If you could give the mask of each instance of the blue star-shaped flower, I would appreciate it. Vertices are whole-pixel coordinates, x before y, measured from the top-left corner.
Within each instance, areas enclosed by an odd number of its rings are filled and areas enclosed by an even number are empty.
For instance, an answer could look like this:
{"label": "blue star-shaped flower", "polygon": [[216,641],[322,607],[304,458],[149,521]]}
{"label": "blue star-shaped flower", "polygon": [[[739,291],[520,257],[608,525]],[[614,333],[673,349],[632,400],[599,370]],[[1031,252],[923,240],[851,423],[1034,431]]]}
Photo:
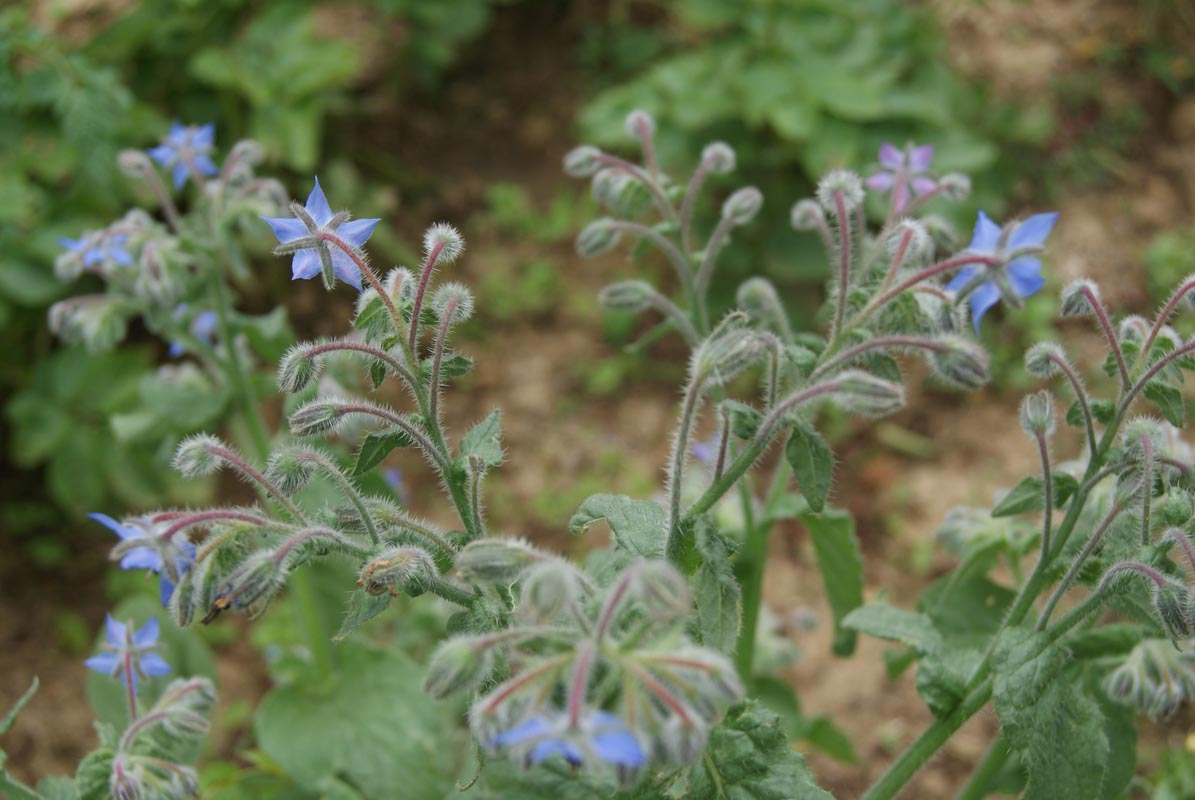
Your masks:
{"label": "blue star-shaped flower", "polygon": [[117,622],[109,614],[106,618],[105,651],[86,660],[85,665],[94,671],[121,678],[136,693],[138,677],[150,678],[165,675],[171,671],[171,667],[154,651],[159,635],[159,624],[157,618],[150,618],[141,629],[134,631],[133,625]]}
{"label": "blue star-shaped flower", "polygon": [[123,233],[109,233],[105,231],[97,231],[77,240],[61,236],[58,241],[61,246],[79,257],[84,268],[91,268],[109,262],[122,267],[133,266],[134,259],[127,249],[128,235]]}
{"label": "blue star-shaped flower", "polygon": [[519,725],[494,737],[489,743],[489,747],[529,747],[527,759],[534,765],[554,755],[559,755],[574,766],[580,766],[588,756],[625,769],[638,769],[646,763],[646,754],[637,738],[620,718],[606,711],[593,711],[588,714],[575,730],[568,730],[565,718],[554,720],[544,716],[531,717]]}
{"label": "blue star-shaped flower", "polygon": [[[284,244],[311,237],[320,232],[332,234],[352,247],[361,247],[369,238],[380,219],[367,219],[347,220],[343,215],[334,215],[316,177],[314,186],[304,206],[307,213],[319,227],[319,231],[310,231],[298,217],[275,218],[261,217],[269,224],[280,243]],[[310,279],[320,274],[322,265],[315,244],[294,253],[292,264],[292,279]],[[330,251],[333,268],[336,277],[360,290],[362,286],[360,270],[349,256],[336,247],[331,245]]]}
{"label": "blue star-shaped flower", "polygon": [[[1032,296],[1044,286],[1045,280],[1040,274],[1042,266],[1040,259],[1030,254],[1043,246],[1058,217],[1057,212],[1033,215],[1025,220],[1002,228],[991,220],[984,212],[980,211],[971,242],[967,249],[971,252],[998,257],[1003,265],[987,269],[1004,269],[1008,287],[1020,298]],[[974,328],[978,332],[982,316],[1001,299],[1001,289],[995,280],[989,280],[978,285],[968,296]],[[951,291],[960,291],[972,281],[984,267],[968,266],[960,271],[945,287]]]}
{"label": "blue star-shaped flower", "polygon": [[[192,320],[189,327],[190,334],[197,340],[209,346],[213,343],[215,334],[218,327],[218,315],[216,311],[208,310],[199,313]],[[174,358],[179,357],[187,352],[187,346],[182,341],[171,341],[168,350],[169,357]],[[173,315],[176,320],[180,320],[185,316],[187,309],[187,303],[177,305]]]}
{"label": "blue star-shaped flower", "polygon": [[[116,545],[123,549],[119,564],[124,570],[145,569],[160,575],[160,596],[163,607],[167,606],[175,588],[174,580],[188,570],[196,557],[196,547],[187,540],[164,539],[149,532],[147,522],[144,528],[137,525],[123,524],[102,513],[90,513],[89,517],[116,533],[123,542],[135,542],[130,545]],[[173,569],[166,569],[167,559],[173,563]]]}
{"label": "blue star-shaped flower", "polygon": [[211,158],[214,144],[214,125],[209,123],[201,126],[185,126],[176,121],[172,123],[170,130],[160,145],[149,149],[148,154],[154,161],[171,170],[172,181],[175,189],[180,189],[193,171],[208,176],[217,175],[218,169]]}

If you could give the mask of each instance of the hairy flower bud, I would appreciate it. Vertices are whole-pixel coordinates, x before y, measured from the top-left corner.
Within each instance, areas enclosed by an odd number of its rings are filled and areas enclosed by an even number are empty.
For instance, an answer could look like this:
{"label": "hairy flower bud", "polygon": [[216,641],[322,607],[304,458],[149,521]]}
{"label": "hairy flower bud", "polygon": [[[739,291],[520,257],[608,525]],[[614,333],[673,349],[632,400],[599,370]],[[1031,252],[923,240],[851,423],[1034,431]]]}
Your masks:
{"label": "hairy flower bud", "polygon": [[[890,257],[894,259],[900,256],[900,265],[915,264],[926,260],[933,254],[934,243],[926,227],[918,220],[907,218],[899,221],[894,227],[886,242],[886,247]],[[903,254],[900,252],[903,245]]]}
{"label": "hairy flower bud", "polygon": [[602,167],[600,158],[603,153],[597,147],[582,145],[570,150],[564,157],[564,172],[573,177],[586,177],[592,175]]}
{"label": "hairy flower bud", "polygon": [[1049,437],[1054,433],[1056,421],[1053,398],[1050,392],[1043,390],[1024,397],[1020,406],[1019,416],[1022,429],[1031,437]]}
{"label": "hairy flower bud", "polygon": [[1117,334],[1118,339],[1121,343],[1130,342],[1142,342],[1149,334],[1151,326],[1144,318],[1139,315],[1130,315],[1119,322]]}
{"label": "hairy flower bud", "polygon": [[716,174],[725,174],[734,170],[736,166],[736,157],[735,152],[727,143],[720,141],[716,141],[707,145],[702,152],[701,160],[709,172]]}
{"label": "hairy flower bud", "polygon": [[984,348],[973,340],[958,336],[946,336],[938,340],[938,347],[931,351],[930,362],[936,374],[943,379],[963,389],[977,389],[987,384],[990,379],[990,356]]}
{"label": "hairy flower bud", "polygon": [[848,411],[870,416],[881,416],[895,412],[905,405],[905,394],[903,386],[859,370],[846,370],[833,380],[840,385],[835,395],[841,405]]}
{"label": "hairy flower bud", "polygon": [[730,380],[763,358],[767,352],[767,342],[759,333],[739,328],[729,330],[720,335],[716,333],[702,343],[693,355],[694,374],[698,382],[704,384],[721,384]]}
{"label": "hairy flower bud", "polygon": [[126,176],[137,178],[144,178],[147,172],[152,172],[154,167],[145,151],[136,149],[121,150],[117,157],[117,165]]}
{"label": "hairy flower bud", "polygon": [[654,136],[656,129],[655,120],[645,111],[637,109],[630,111],[625,119],[625,129],[628,135],[635,139],[649,139]]}
{"label": "hairy flower bud", "polygon": [[1061,292],[1061,314],[1064,318],[1093,316],[1096,312],[1087,294],[1088,290],[1096,302],[1100,302],[1099,286],[1089,279],[1080,279],[1072,282]]}
{"label": "hairy flower bud", "polygon": [[595,256],[607,252],[618,244],[620,236],[614,225],[614,220],[607,218],[602,218],[592,222],[581,231],[576,240],[576,252],[583,257]]}
{"label": "hairy flower bud", "polygon": [[333,399],[315,399],[301,406],[290,415],[288,422],[291,434],[302,437],[318,435],[333,430],[343,421],[344,417],[341,411],[341,401]]}
{"label": "hairy flower bud", "polygon": [[790,214],[790,224],[797,231],[809,231],[816,230],[824,226],[826,217],[822,207],[815,201],[811,199],[802,199],[793,205]]}
{"label": "hairy flower bud", "polygon": [[455,564],[463,579],[469,582],[491,583],[511,585],[527,567],[534,563],[542,561],[545,557],[529,544],[518,539],[485,538],[471,542],[458,553]]}
{"label": "hairy flower bud", "polygon": [[939,177],[938,184],[942,196],[949,200],[956,202],[963,200],[970,194],[972,186],[971,178],[961,173],[948,173]]}
{"label": "hairy flower bud", "polygon": [[361,568],[357,584],[371,594],[378,595],[388,592],[392,595],[406,594],[413,597],[422,594],[434,580],[440,576],[432,556],[419,547],[396,547],[387,550]]}
{"label": "hairy flower bud", "polygon": [[1026,370],[1032,375],[1046,380],[1061,373],[1060,363],[1068,363],[1064,350],[1057,344],[1052,342],[1041,342],[1034,345],[1026,352],[1025,361]]}
{"label": "hairy flower bud", "polygon": [[416,290],[416,283],[414,274],[404,266],[390,270],[383,281],[383,287],[389,296],[396,302],[413,298]]}
{"label": "hairy flower bud", "polygon": [[437,264],[445,265],[453,263],[463,253],[465,244],[463,237],[455,227],[446,223],[435,223],[426,230],[423,239],[423,244],[425,255],[429,256],[438,249]]}
{"label": "hairy flower bud", "polygon": [[702,720],[695,718],[684,719],[672,714],[659,729],[657,740],[662,754],[668,762],[679,765],[687,765],[696,763],[704,753],[708,739],[709,728]]}
{"label": "hairy flower bud", "polygon": [[606,310],[618,312],[638,312],[646,309],[651,306],[657,294],[655,289],[645,281],[639,280],[625,280],[603,287],[598,296],[599,305]]}
{"label": "hairy flower bud", "polygon": [[594,174],[591,183],[591,191],[594,198],[605,207],[622,217],[633,217],[652,200],[646,188],[637,178],[620,168],[604,168]]}
{"label": "hairy flower bud", "polygon": [[437,699],[442,699],[454,694],[473,691],[481,685],[492,670],[493,661],[491,648],[481,646],[476,637],[456,637],[442,642],[431,657],[425,675],[423,687],[428,694]]}
{"label": "hairy flower bud", "polygon": [[692,596],[687,583],[679,571],[668,562],[660,560],[649,560],[641,563],[636,572],[634,587],[644,612],[652,619],[663,622],[670,622],[685,619],[692,611]]}
{"label": "hairy flower bud", "polygon": [[1188,639],[1195,633],[1195,622],[1192,618],[1192,595],[1188,588],[1168,578],[1162,586],[1155,588],[1153,600],[1154,608],[1162,625],[1172,640],[1181,641]]}
{"label": "hairy flower bud", "polygon": [[450,325],[456,325],[462,323],[471,317],[474,309],[473,297],[470,291],[465,285],[455,282],[451,282],[442,285],[434,292],[431,302],[431,306],[438,318],[443,319],[451,306],[451,314],[448,321]]}
{"label": "hairy flower bud", "polygon": [[212,474],[220,470],[224,465],[224,459],[213,452],[214,448],[223,448],[223,443],[217,438],[202,434],[197,434],[185,438],[177,447],[173,462],[175,469],[185,477],[196,478]]}
{"label": "hairy flower bud", "polygon": [[1148,439],[1155,457],[1165,446],[1167,438],[1167,430],[1164,424],[1160,420],[1146,416],[1137,416],[1124,423],[1120,438],[1126,456],[1135,461],[1139,461],[1143,458],[1142,439]]}
{"label": "hairy flower bud", "polygon": [[746,187],[733,192],[722,205],[722,215],[723,219],[730,221],[737,225],[743,225],[751,221],[762,207],[763,197],[762,193],[755,187]]}
{"label": "hairy flower bud", "polygon": [[291,494],[299,492],[309,484],[319,467],[318,463],[311,453],[295,447],[284,446],[274,451],[270,456],[265,473],[266,477],[284,493]]}
{"label": "hairy flower bud", "polygon": [[827,214],[838,216],[838,202],[836,198],[841,196],[844,211],[848,214],[860,206],[864,198],[864,191],[862,181],[856,173],[848,170],[838,169],[830,172],[819,182],[816,193],[818,201]]}
{"label": "hairy flower bud", "polygon": [[290,347],[283,356],[279,363],[277,381],[281,391],[291,394],[297,393],[308,387],[318,378],[322,368],[322,361],[317,358],[312,358],[308,355],[309,343],[300,343]]}
{"label": "hairy flower bud", "polygon": [[775,287],[768,279],[756,276],[748,279],[741,284],[736,293],[736,303],[740,309],[747,313],[753,322],[787,340],[790,330],[785,310]]}
{"label": "hairy flower bud", "polygon": [[566,562],[550,559],[532,565],[525,570],[520,580],[521,590],[518,609],[521,617],[531,623],[542,624],[556,619],[576,602],[581,584],[581,580],[576,569]]}
{"label": "hairy flower bud", "polygon": [[51,331],[65,341],[84,345],[90,352],[108,351],[125,338],[127,331],[126,315],[122,304],[103,295],[67,299],[54,304],[48,311],[48,323]]}
{"label": "hairy flower bud", "polygon": [[273,550],[260,550],[249,554],[225,579],[219,582],[211,609],[203,621],[205,624],[211,621],[221,612],[229,608],[249,611],[252,617],[259,616],[285,584],[287,571]]}

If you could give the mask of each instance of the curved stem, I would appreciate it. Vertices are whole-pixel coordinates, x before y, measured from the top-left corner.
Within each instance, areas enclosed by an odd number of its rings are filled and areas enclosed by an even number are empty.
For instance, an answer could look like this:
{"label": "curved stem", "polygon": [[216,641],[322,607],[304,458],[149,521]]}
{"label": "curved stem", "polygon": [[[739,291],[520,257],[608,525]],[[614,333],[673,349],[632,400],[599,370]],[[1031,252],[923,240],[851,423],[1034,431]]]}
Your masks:
{"label": "curved stem", "polygon": [[399,428],[417,442],[436,468],[446,475],[451,466],[445,454],[430,440],[426,434],[401,416],[388,409],[367,403],[344,402],[338,405],[341,413],[348,414],[354,413],[372,416],[386,421]]}
{"label": "curved stem", "polygon": [[281,504],[295,520],[301,524],[306,524],[306,520],[303,514],[293,501],[262,473],[250,464],[238,454],[222,446],[211,446],[209,451],[231,465],[245,476],[259,484],[263,488]]}
{"label": "curved stem", "polygon": [[1124,395],[1118,408],[1118,413],[1122,414],[1126,412],[1136,395],[1163,369],[1177,359],[1195,350],[1195,341],[1191,341],[1162,357],[1148,369]]}
{"label": "curved stem", "polygon": [[408,349],[414,355],[415,361],[418,361],[418,337],[423,300],[432,274],[444,246],[443,241],[438,241],[427,255],[421,269],[420,280],[414,298],[408,340]]}
{"label": "curved stem", "polygon": [[367,355],[384,363],[401,376],[418,399],[418,393],[415,389],[418,382],[407,366],[382,349],[359,342],[348,340],[334,340],[313,345],[304,350],[304,355],[309,357],[323,354],[329,352],[354,352]]}
{"label": "curved stem", "polygon": [[973,264],[996,265],[1002,263],[999,258],[979,253],[964,253],[925,268],[888,290],[876,296],[856,315],[855,319],[860,320],[865,318],[873,312],[906,290],[934,276]]}
{"label": "curved stem", "polygon": [[837,214],[837,223],[839,232],[838,253],[839,257],[838,278],[834,316],[830,332],[829,341],[835,341],[843,330],[849,284],[851,257],[850,220],[845,205],[845,201],[842,191],[836,191],[833,197]]}
{"label": "curved stem", "polygon": [[445,310],[439,325],[433,348],[433,364],[429,386],[430,390],[430,403],[429,416],[439,422],[439,400],[441,393],[441,372],[443,355],[446,345],[446,340],[452,316],[460,302],[454,298],[449,303]]}
{"label": "curved stem", "polygon": [[695,291],[696,301],[703,329],[708,329],[709,321],[707,296],[717,259],[726,238],[735,225],[732,218],[723,216],[708,240],[697,274],[695,284]]}
{"label": "curved stem", "polygon": [[1053,355],[1049,358],[1067,378],[1071,385],[1084,417],[1089,453],[1093,457],[1096,450],[1096,440],[1093,417],[1083,384],[1076,372],[1067,359]]}
{"label": "curved stem", "polygon": [[695,349],[700,343],[700,337],[687,316],[673,303],[666,297],[658,292],[654,292],[650,302],[653,306],[667,317],[672,320],[691,349]]}
{"label": "curved stem", "polygon": [[346,498],[355,509],[360,517],[372,543],[376,545],[381,542],[373,519],[358,489],[333,460],[324,454],[313,450],[300,452],[300,457],[306,458],[318,465],[322,470],[338,484]]}
{"label": "curved stem", "polygon": [[1061,598],[1069,588],[1085,561],[1094,551],[1101,541],[1103,536],[1121,510],[1118,504],[1114,503],[1103,521],[1089,539],[1075,559],[1049,599],[1038,621],[1036,630],[1041,631],[1046,627],[1052,614]]}
{"label": "curved stem", "polygon": [[686,391],[677,431],[674,439],[668,479],[670,499],[666,546],[665,550],[666,558],[674,563],[678,563],[681,555],[681,500],[683,475],[692,427],[701,398],[701,387],[698,379],[693,377]]}
{"label": "curved stem", "polygon": [[693,174],[687,186],[679,211],[681,242],[685,252],[692,252],[692,221],[694,203],[707,175],[712,161],[710,157],[702,160]]}
{"label": "curved stem", "polygon": [[390,297],[376,274],[360,255],[355,248],[334,234],[326,232],[320,232],[318,238],[336,247],[347,255],[381,299],[386,308],[395,330],[396,335],[401,336],[402,324],[402,318]]}
{"label": "curved stem", "polygon": [[1148,359],[1149,353],[1156,338],[1173,313],[1181,299],[1195,288],[1195,279],[1185,281],[1177,288],[1159,313],[1143,346],[1135,361],[1134,365]]}
{"label": "curved stem", "polygon": [[628,233],[648,239],[654,244],[665,254],[672,265],[681,283],[686,300],[692,305],[696,305],[696,296],[692,271],[688,260],[672,241],[655,229],[643,224],[621,220],[611,220],[608,224],[611,229]]}
{"label": "curved stem", "polygon": [[1090,285],[1084,285],[1081,291],[1088,301],[1096,317],[1116,360],[1122,383],[1122,392],[1127,392],[1130,386],[1129,372],[1120,346],[1106,309],[1101,301],[1095,294]]}

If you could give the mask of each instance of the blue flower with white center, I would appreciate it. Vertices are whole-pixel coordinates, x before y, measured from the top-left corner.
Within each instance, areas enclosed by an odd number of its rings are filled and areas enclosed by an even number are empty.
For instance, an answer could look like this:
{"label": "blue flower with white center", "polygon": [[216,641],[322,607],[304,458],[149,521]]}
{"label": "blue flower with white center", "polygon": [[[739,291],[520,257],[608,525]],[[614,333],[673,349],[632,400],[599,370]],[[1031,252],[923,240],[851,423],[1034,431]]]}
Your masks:
{"label": "blue flower with white center", "polygon": [[163,607],[167,606],[175,588],[175,583],[190,567],[196,556],[196,547],[184,539],[167,538],[151,533],[149,523],[143,520],[135,520],[130,524],[123,524],[102,513],[90,513],[89,517],[116,533],[122,541],[114,549],[114,557],[120,556],[119,566],[124,570],[145,569],[160,575],[160,596]]}
{"label": "blue flower with white center", "polygon": [[77,258],[85,270],[108,263],[123,267],[133,266],[134,260],[127,248],[128,235],[124,233],[112,233],[105,230],[87,234],[82,238],[77,240],[61,236],[57,242],[70,253]]}
{"label": "blue flower with white center", "polygon": [[190,175],[197,174],[212,176],[218,174],[218,169],[210,157],[214,146],[214,125],[209,123],[201,126],[185,126],[176,121],[172,123],[170,130],[160,145],[149,149],[147,154],[159,164],[171,170],[172,181],[175,189],[181,189]]}
{"label": "blue flower with white center", "polygon": [[151,678],[168,674],[172,669],[155,651],[159,634],[159,624],[156,618],[150,618],[141,629],[134,631],[133,625],[117,622],[109,614],[106,618],[105,651],[88,659],[84,663],[89,669],[119,678],[136,693],[138,677]]}
{"label": "blue flower with white center", "polygon": [[557,754],[574,766],[579,766],[591,758],[627,770],[640,769],[646,762],[647,756],[638,739],[620,718],[606,711],[591,711],[571,730],[564,715],[554,720],[544,716],[534,716],[515,727],[492,738],[487,745],[492,748],[513,748],[525,753],[528,763],[537,764]]}
{"label": "blue flower with white center", "polygon": [[[273,218],[261,217],[270,226],[280,243],[285,244],[307,239],[312,240],[311,246],[300,249],[294,253],[292,263],[292,279],[309,279],[321,274],[321,261],[316,242],[319,234],[326,233],[354,248],[361,248],[369,238],[380,219],[366,219],[350,220],[346,213],[333,214],[317,178],[303,208],[318,229],[312,231],[300,217]],[[333,271],[336,277],[360,290],[362,286],[361,271],[350,256],[334,245],[329,247]]]}
{"label": "blue flower with white center", "polygon": [[981,275],[981,270],[986,269],[994,278],[979,283],[970,290],[969,301],[974,328],[978,334],[981,317],[1003,297],[1015,301],[1035,294],[1044,286],[1045,280],[1041,275],[1042,264],[1036,253],[1040,252],[1058,217],[1057,212],[1033,215],[1021,222],[1014,222],[1002,228],[980,210],[968,252],[996,257],[1000,263],[991,267],[969,266],[961,270],[945,287],[951,291],[962,291]]}
{"label": "blue flower with white center", "polygon": [[[199,313],[190,321],[189,330],[192,337],[200,342],[209,346],[213,344],[215,334],[218,328],[218,315],[216,311],[208,310]],[[168,350],[168,355],[172,358],[176,358],[188,352],[186,344],[180,341],[171,341]],[[175,319],[180,320],[185,316],[188,307],[186,302],[178,305],[173,313]]]}

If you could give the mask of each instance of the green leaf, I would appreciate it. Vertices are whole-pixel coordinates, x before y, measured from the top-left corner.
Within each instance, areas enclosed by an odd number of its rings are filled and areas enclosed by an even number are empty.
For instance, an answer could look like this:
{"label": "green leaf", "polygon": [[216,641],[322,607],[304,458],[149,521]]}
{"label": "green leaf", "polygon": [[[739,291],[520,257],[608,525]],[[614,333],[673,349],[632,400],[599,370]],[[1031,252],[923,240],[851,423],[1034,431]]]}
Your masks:
{"label": "green leaf", "polygon": [[399,447],[409,447],[415,444],[414,439],[404,430],[397,428],[391,428],[380,431],[372,432],[366,436],[358,451],[352,473],[354,477],[359,477],[365,474],[383,461],[391,451]]}
{"label": "green leaf", "polygon": [[734,575],[730,558],[731,548],[718,532],[716,524],[709,515],[701,515],[695,527],[695,541],[697,550],[701,557],[701,564],[689,580],[697,609],[697,629],[703,645],[727,654],[732,653],[738,640],[741,621],[741,589]]}
{"label": "green leaf", "polygon": [[501,429],[501,411],[496,409],[488,416],[463,436],[460,445],[462,456],[466,459],[472,455],[479,456],[488,467],[495,467],[501,465],[504,460],[504,453],[500,443]]}
{"label": "green leaf", "polygon": [[791,748],[776,714],[753,700],[733,708],[722,722],[711,731],[705,757],[689,771],[689,784],[683,796],[689,800],[833,800],[829,793],[819,788],[803,756]]}
{"label": "green leaf", "polygon": [[808,422],[800,418],[794,418],[791,434],[785,448],[785,457],[792,468],[798,484],[812,511],[820,513],[823,509],[832,484],[834,467],[834,455],[832,450]]}
{"label": "green leaf", "polygon": [[1014,627],[1003,634],[994,649],[992,663],[994,674],[993,703],[1010,746],[1021,753],[1029,775],[1024,800],[1044,800],[1063,797],[1099,798],[1110,755],[1109,741],[1104,729],[1106,721],[1098,705],[1064,671],[1069,659],[1068,652],[1051,643],[1047,634]]}
{"label": "green leaf", "polygon": [[375,617],[388,607],[392,598],[388,593],[373,595],[361,589],[357,589],[350,594],[346,613],[338,632],[333,638],[337,642],[345,640],[354,630]]}
{"label": "green leaf", "polygon": [[86,755],[78,766],[75,777],[78,800],[111,800],[110,786],[111,769],[115,750],[110,746],[105,746]]}
{"label": "green leaf", "polygon": [[1011,490],[991,512],[991,516],[998,518],[1022,514],[1039,512],[1044,509],[1044,482],[1040,477],[1030,476],[1021,481],[1015,488]]}
{"label": "green leaf", "polygon": [[260,750],[299,786],[314,786],[327,777],[335,777],[352,785],[365,797],[392,797],[399,786],[403,796],[418,798],[444,797],[451,793],[458,765],[454,761],[455,754],[463,752],[459,737],[454,734],[455,712],[451,705],[434,702],[420,687],[422,669],[396,650],[377,650],[350,640],[337,648],[337,670],[327,678],[312,671],[293,683],[273,688],[261,702],[253,725]]}
{"label": "green leaf", "polygon": [[651,558],[663,558],[667,534],[664,510],[654,502],[637,500],[624,495],[598,494],[587,498],[569,521],[569,531],[574,534],[583,534],[595,523],[604,520],[609,526],[617,546],[635,555]]}
{"label": "green leaf", "polygon": [[843,627],[878,638],[902,643],[921,654],[937,651],[943,647],[943,639],[927,615],[896,608],[886,603],[878,602],[860,607],[849,613],[842,621]]}
{"label": "green leaf", "polygon": [[755,436],[763,416],[759,410],[753,407],[735,400],[723,400],[720,405],[723,413],[729,417],[731,431],[737,439],[748,440]]}
{"label": "green leaf", "polygon": [[1184,422],[1185,410],[1182,394],[1180,389],[1170,384],[1155,380],[1146,385],[1143,394],[1157,405],[1168,422],[1177,428],[1181,428]]}
{"label": "green leaf", "polygon": [[1110,424],[1114,417],[1116,412],[1116,406],[1113,401],[1105,400],[1095,400],[1090,403],[1092,414],[1095,419],[1104,426]]}
{"label": "green leaf", "polygon": [[1066,643],[1073,657],[1078,660],[1097,658],[1113,655],[1128,654],[1144,637],[1144,632],[1140,625],[1124,624],[1111,624],[1088,630],[1081,631],[1068,637]]}
{"label": "green leaf", "polygon": [[827,597],[833,613],[835,632],[832,650],[836,655],[848,655],[853,652],[857,637],[856,632],[842,626],[845,616],[863,604],[863,565],[853,519],[849,513],[835,509],[829,509],[819,515],[806,513],[801,516],[801,520],[810,532]]}
{"label": "green leaf", "polygon": [[12,727],[15,722],[18,715],[34,696],[39,687],[39,679],[35,676],[32,681],[30,686],[16,702],[10,710],[0,722],[0,735],[7,733]]}
{"label": "green leaf", "polygon": [[472,370],[474,366],[474,362],[471,358],[458,354],[442,360],[441,365],[441,376],[444,380],[463,376]]}
{"label": "green leaf", "polygon": [[486,760],[477,784],[463,794],[455,792],[450,796],[479,800],[629,800],[630,794],[617,790],[617,785],[609,778],[603,779],[590,771],[571,768],[562,759],[552,758],[530,768],[525,769],[513,763],[505,756]]}

